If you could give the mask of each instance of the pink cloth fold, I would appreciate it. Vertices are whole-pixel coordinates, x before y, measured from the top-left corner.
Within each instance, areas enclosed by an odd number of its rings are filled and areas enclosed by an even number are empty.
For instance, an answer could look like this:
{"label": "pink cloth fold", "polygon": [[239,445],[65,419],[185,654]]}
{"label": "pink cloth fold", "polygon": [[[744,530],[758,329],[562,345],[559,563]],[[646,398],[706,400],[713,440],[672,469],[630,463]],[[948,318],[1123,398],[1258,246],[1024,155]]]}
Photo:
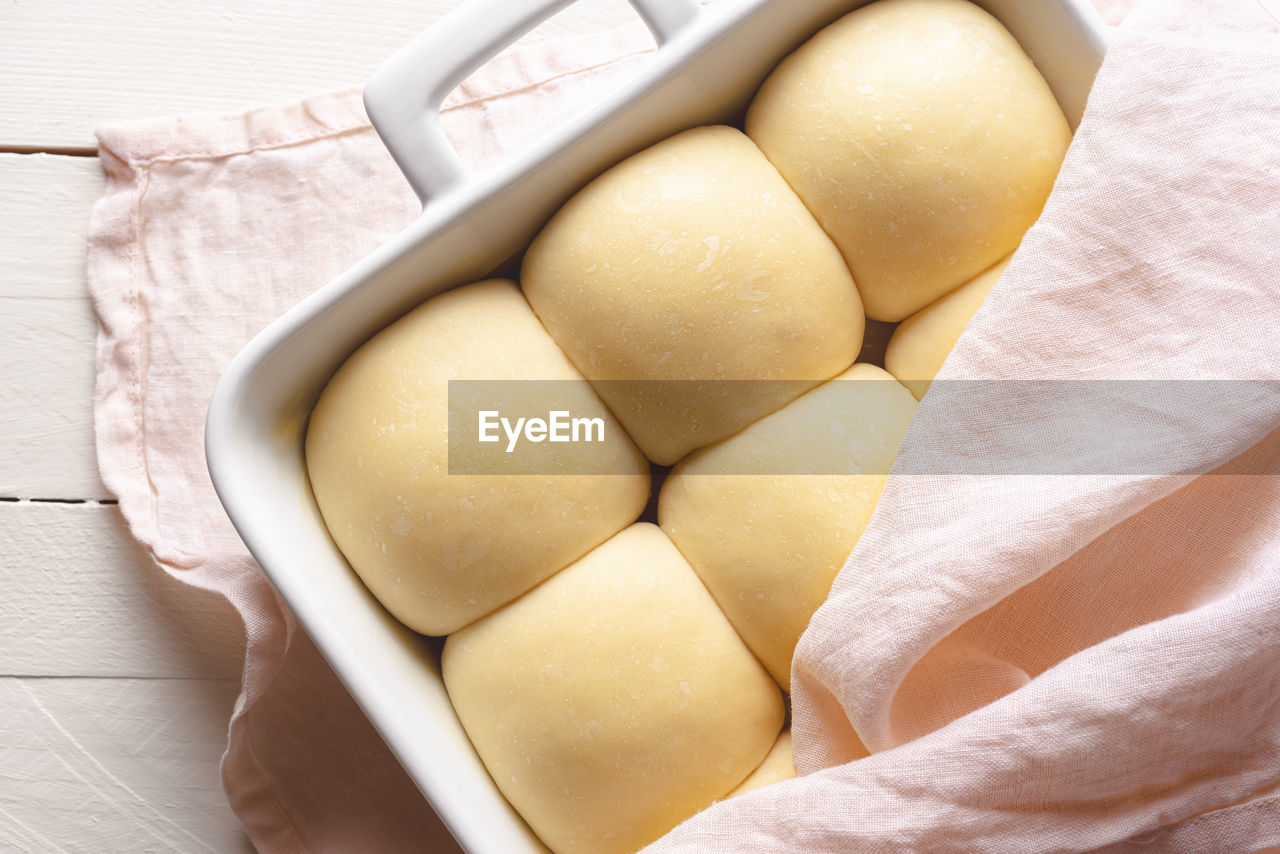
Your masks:
{"label": "pink cloth fold", "polygon": [[[1280,400],[1261,400],[1206,436],[1196,421],[1166,438],[1168,459],[1211,476],[905,476],[892,478],[874,519],[796,652],[793,699],[798,779],[716,805],[654,845],[652,851],[1249,851],[1280,844],[1280,476]],[[167,573],[227,597],[243,616],[249,641],[242,693],[231,722],[222,776],[231,802],[259,850],[277,852],[456,850],[453,842],[253,564],[219,507],[204,469],[200,440],[207,397],[226,360],[264,324],[402,228],[418,213],[415,200],[366,122],[355,90],[232,117],[190,117],[105,127],[98,132],[109,188],[93,212],[88,279],[100,320],[96,414],[100,467],[135,535]],[[1120,28],[1046,211],[946,364],[943,378],[1280,378],[1280,27],[1257,0],[1151,0]],[[521,49],[484,68],[449,100],[444,123],[466,158],[484,169],[643,63],[648,39],[633,29]],[[928,446],[931,423],[967,417],[981,430],[983,413],[944,409],[926,399],[901,454],[905,463]],[[1098,1],[1114,22],[1122,3]]]}

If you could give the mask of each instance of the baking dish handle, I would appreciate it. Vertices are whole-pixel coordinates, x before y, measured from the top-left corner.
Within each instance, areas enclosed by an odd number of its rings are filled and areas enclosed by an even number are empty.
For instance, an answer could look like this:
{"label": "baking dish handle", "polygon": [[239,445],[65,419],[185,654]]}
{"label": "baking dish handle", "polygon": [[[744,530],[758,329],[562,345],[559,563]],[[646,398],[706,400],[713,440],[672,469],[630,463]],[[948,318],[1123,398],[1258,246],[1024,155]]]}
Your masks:
{"label": "baking dish handle", "polygon": [[[364,104],[372,124],[423,204],[464,184],[471,173],[447,139],[441,126],[439,111],[445,97],[475,69],[538,24],[575,0],[468,0],[435,23],[384,63],[369,80],[364,89]],[[702,10],[697,0],[629,0],[660,46],[681,32]]]}

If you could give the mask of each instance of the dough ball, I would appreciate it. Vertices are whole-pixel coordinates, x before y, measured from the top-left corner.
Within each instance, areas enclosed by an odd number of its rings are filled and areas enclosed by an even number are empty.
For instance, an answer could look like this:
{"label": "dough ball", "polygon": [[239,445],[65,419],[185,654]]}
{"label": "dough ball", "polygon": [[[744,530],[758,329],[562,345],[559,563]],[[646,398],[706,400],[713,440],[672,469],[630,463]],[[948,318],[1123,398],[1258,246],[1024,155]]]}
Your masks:
{"label": "dough ball", "polygon": [[[633,522],[643,510],[649,490],[648,464],[545,331],[512,281],[491,280],[466,286],[434,297],[374,337],[348,359],[327,385],[313,411],[306,438],[306,462],[314,494],[332,538],[370,590],[394,616],[414,630],[431,635],[447,634],[502,606]],[[450,379],[565,380],[578,391],[575,414],[606,418],[604,443],[556,445],[558,454],[591,454],[600,468],[620,474],[449,475],[448,400]]]}
{"label": "dough ball", "polygon": [[655,525],[638,524],[628,528],[512,604],[448,638],[443,653],[443,678],[460,720],[498,787],[544,842],[559,854],[630,854],[732,790],[764,759],[783,724],[784,708],[779,690],[740,640],[679,552]]}
{"label": "dough ball", "polygon": [[[535,239],[525,257],[521,281],[531,305],[550,333],[589,380],[649,458],[670,465],[691,450],[724,438],[850,365],[860,349],[864,319],[857,290],[837,249],[787,184],[746,136],[728,127],[702,127],[674,136],[613,167],[570,200]],[[713,383],[612,382],[639,380],[779,380],[808,382],[740,384],[730,391]]]}
{"label": "dough ball", "polygon": [[965,0],[880,0],[838,19],[783,61],[766,81],[747,112],[747,131],[835,240],[857,281],[868,318],[899,321],[968,280],[1012,251],[1042,209],[1070,140],[1069,126],[1049,87],[1013,37],[991,15]]}
{"label": "dough ball", "polygon": [[876,366],[859,364],[724,442],[691,455],[673,469],[659,494],[659,524],[689,561],[742,638],[780,684],[789,691],[792,655],[797,641],[871,518],[898,448],[917,406],[908,390]]}
{"label": "dough ball", "polygon": [[758,768],[741,784],[726,797],[731,798],[777,782],[794,778],[796,774],[793,759],[791,730],[788,728],[782,732],[767,756]]}
{"label": "dough ball", "polygon": [[905,320],[898,326],[890,340],[885,355],[885,369],[910,390],[917,400],[922,400],[934,377],[966,327],[1011,260],[1006,258],[971,280]]}

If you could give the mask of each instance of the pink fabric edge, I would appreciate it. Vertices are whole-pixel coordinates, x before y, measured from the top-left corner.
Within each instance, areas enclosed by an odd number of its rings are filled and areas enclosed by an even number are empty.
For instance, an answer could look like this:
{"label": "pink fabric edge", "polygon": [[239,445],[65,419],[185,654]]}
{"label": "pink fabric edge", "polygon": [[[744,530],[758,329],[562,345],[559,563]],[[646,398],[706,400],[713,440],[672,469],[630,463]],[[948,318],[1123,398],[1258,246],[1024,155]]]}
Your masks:
{"label": "pink fabric edge", "polygon": [[[142,408],[145,380],[141,373],[144,318],[140,307],[136,271],[139,212],[146,189],[146,180],[137,181],[135,168],[104,148],[101,154],[108,176],[107,190],[93,209],[89,239],[88,287],[100,325],[96,352],[95,427],[97,450],[103,482],[117,498],[128,528],[160,569],[182,582],[223,596],[233,605],[246,628],[246,665],[233,714],[228,724],[228,745],[221,758],[220,773],[230,804],[256,847],[301,852],[305,850],[292,822],[275,797],[254,760],[242,727],[236,725],[279,668],[294,624],[264,577],[247,557],[231,556],[209,560],[166,550],[153,514],[153,493],[143,486],[151,482],[147,473]],[[250,648],[276,650],[264,667],[249,668]],[[111,300],[111,283],[128,282],[131,286],[124,301]],[[273,606],[280,620],[265,624],[251,616]],[[110,222],[129,222],[129,230],[112,235]],[[230,595],[238,588],[247,588],[248,596]],[[117,467],[122,458],[132,464]]]}
{"label": "pink fabric edge", "polygon": [[1097,850],[1093,854],[1137,854],[1141,852],[1175,851],[1202,852],[1212,851],[1232,834],[1249,833],[1263,846],[1280,845],[1280,830],[1275,819],[1280,815],[1280,794],[1269,794],[1248,801],[1197,815],[1159,828],[1152,832],[1133,837]]}
{"label": "pink fabric edge", "polygon": [[[343,133],[368,130],[371,126],[359,96],[362,87],[355,86],[307,97],[302,100],[258,107],[240,113],[196,113],[104,124],[94,130],[101,149],[110,152],[117,160],[134,166],[199,158],[218,158],[295,145]],[[637,23],[600,33],[555,39],[503,53],[472,75],[445,99],[441,112],[541,86],[557,78],[590,71],[653,50],[653,46],[636,50],[637,34],[645,30]]]}

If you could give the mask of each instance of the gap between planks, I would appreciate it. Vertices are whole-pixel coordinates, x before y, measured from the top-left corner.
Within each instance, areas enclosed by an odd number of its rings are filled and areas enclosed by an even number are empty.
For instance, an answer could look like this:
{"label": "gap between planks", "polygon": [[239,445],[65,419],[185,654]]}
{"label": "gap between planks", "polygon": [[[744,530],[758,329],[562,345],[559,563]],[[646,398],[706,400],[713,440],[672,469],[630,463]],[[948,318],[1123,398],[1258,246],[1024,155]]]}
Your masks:
{"label": "gap between planks", "polygon": [[45,147],[35,145],[29,146],[9,144],[0,144],[0,154],[31,155],[48,155],[78,157],[97,157],[98,151],[96,147],[79,146]]}
{"label": "gap between planks", "polygon": [[0,502],[15,503],[31,503],[66,504],[77,505],[81,504],[104,505],[118,505],[118,499],[78,499],[56,498],[44,498],[21,496],[0,496]]}

